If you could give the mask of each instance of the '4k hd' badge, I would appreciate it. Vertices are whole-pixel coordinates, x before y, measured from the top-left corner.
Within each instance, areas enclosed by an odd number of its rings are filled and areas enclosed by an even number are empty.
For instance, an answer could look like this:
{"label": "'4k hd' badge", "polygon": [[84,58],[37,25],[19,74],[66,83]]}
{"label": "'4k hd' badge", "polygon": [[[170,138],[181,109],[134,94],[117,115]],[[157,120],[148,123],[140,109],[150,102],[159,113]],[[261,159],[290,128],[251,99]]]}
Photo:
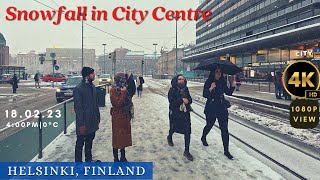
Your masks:
{"label": "'4k hd' badge", "polygon": [[[287,66],[282,77],[284,88],[289,94],[297,98],[304,98],[311,97],[308,95],[314,95],[319,92],[320,83],[319,82],[319,73],[320,75],[318,68],[312,63],[306,60],[300,60],[294,62]],[[309,92],[310,94],[307,93]]]}

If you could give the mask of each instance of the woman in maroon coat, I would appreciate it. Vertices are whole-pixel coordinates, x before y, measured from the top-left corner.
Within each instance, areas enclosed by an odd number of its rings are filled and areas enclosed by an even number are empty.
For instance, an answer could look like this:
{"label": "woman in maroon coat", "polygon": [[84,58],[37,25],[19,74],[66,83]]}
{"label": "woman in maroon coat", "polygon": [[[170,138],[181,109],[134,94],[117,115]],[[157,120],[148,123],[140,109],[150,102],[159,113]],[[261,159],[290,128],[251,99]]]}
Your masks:
{"label": "woman in maroon coat", "polygon": [[[117,73],[114,79],[115,83],[112,88],[110,92],[110,97],[112,106],[111,110],[112,120],[112,141],[114,160],[116,162],[127,162],[125,155],[125,147],[132,146],[131,127],[131,122],[130,124],[131,116],[130,111],[127,110],[128,94],[127,96],[126,81],[124,73]],[[119,148],[121,153],[121,157],[119,161],[118,152]]]}

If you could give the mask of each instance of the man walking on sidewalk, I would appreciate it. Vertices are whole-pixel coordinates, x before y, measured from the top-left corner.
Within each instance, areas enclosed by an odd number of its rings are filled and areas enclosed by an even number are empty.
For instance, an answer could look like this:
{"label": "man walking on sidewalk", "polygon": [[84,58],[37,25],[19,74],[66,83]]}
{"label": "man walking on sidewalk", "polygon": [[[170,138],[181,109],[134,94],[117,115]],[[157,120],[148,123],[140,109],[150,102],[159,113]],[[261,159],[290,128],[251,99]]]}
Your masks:
{"label": "man walking on sidewalk", "polygon": [[18,87],[18,79],[16,74],[14,74],[14,76],[11,81],[12,83],[12,85],[13,93],[16,94],[16,91]]}
{"label": "man walking on sidewalk", "polygon": [[95,87],[92,82],[95,78],[94,69],[87,67],[83,67],[82,71],[82,75],[83,79],[75,88],[73,93],[74,97],[74,107],[76,115],[76,129],[77,139],[75,149],[75,162],[82,162],[82,154],[84,144],[85,146],[85,162],[101,162],[98,160],[92,160],[92,144],[95,137],[95,132],[99,129],[100,117],[99,107],[98,106]]}
{"label": "man walking on sidewalk", "polygon": [[37,72],[34,77],[35,83],[35,87],[38,88],[36,87],[40,88],[39,79],[39,75]]}
{"label": "man walking on sidewalk", "polygon": [[282,85],[281,76],[281,72],[277,71],[274,77],[275,93],[277,99],[283,99],[281,98],[282,94]]}

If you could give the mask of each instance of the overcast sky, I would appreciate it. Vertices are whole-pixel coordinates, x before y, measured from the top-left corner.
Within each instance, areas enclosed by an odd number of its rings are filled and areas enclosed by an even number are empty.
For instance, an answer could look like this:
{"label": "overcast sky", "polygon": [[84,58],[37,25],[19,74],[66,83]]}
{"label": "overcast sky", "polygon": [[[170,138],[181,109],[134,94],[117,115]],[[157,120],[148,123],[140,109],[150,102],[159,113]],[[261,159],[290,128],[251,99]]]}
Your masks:
{"label": "overcast sky", "polygon": [[[121,46],[136,51],[145,51],[145,53],[152,53],[154,49],[153,43],[158,43],[157,52],[163,46],[172,49],[175,45],[175,21],[157,21],[153,19],[151,14],[153,9],[158,6],[162,6],[169,10],[181,10],[196,9],[199,4],[199,0],[89,0],[38,0],[51,7],[57,8],[63,5],[67,7],[67,10],[75,9],[79,6],[87,6],[90,11],[94,4],[98,9],[105,9],[108,13],[108,21],[91,21],[91,17],[85,22],[95,27],[99,28],[109,33],[123,38],[134,43],[141,45],[142,47],[120,40],[110,35],[97,30],[87,25],[84,26],[84,42],[85,48],[91,48],[96,49],[96,55],[103,54],[103,43],[107,43],[106,50],[108,52]],[[33,0],[1,0],[0,5],[0,31],[4,36],[10,49],[10,54],[15,54],[21,52],[28,52],[32,50],[39,52],[44,52],[46,48],[56,46],[66,48],[81,48],[81,22],[75,22],[63,20],[60,25],[54,25],[49,21],[7,21],[5,18],[7,14],[6,11],[9,6],[14,6],[21,10],[26,10],[30,11],[35,9],[50,10],[50,8],[40,4]],[[137,26],[134,21],[115,21],[112,17],[112,10],[118,6],[131,6],[131,9],[135,8],[139,10],[149,10],[149,14],[144,22]],[[196,21],[178,21],[178,30],[180,30],[178,37],[178,45],[185,43],[195,42]]]}

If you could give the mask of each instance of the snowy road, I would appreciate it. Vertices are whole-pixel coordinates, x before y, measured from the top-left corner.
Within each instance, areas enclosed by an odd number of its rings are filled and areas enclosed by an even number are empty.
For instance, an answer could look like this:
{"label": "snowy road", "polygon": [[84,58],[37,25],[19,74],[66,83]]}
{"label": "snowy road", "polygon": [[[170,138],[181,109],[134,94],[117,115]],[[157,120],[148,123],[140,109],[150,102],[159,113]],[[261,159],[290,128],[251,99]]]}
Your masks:
{"label": "snowy road", "polygon": [[[248,154],[231,141],[230,146],[231,151],[236,158],[232,161],[227,159],[223,154],[223,150],[220,135],[213,130],[208,139],[210,143],[210,147],[204,147],[200,140],[202,129],[205,124],[203,120],[196,116],[192,115],[192,125],[191,144],[190,151],[193,155],[195,159],[192,163],[183,156],[184,144],[184,140],[182,135],[175,134],[173,138],[175,144],[174,148],[167,145],[166,138],[168,131],[168,102],[166,98],[151,92],[146,87],[141,98],[135,96],[133,100],[135,105],[135,118],[132,124],[133,146],[127,149],[127,159],[132,162],[146,161],[153,162],[154,166],[153,170],[154,174],[154,179],[195,179],[199,180],[212,179],[284,179],[283,177],[267,166],[255,158]],[[67,135],[62,134],[48,146],[44,150],[43,158],[40,160],[35,157],[33,161],[48,161],[52,162],[59,161],[74,161],[74,150],[75,140],[74,123],[68,129]],[[111,122],[109,112],[110,105],[108,103],[107,107],[100,109],[102,120],[94,141],[93,150],[94,157],[103,161],[113,161],[111,141]],[[106,102],[110,102],[108,98]]]}

